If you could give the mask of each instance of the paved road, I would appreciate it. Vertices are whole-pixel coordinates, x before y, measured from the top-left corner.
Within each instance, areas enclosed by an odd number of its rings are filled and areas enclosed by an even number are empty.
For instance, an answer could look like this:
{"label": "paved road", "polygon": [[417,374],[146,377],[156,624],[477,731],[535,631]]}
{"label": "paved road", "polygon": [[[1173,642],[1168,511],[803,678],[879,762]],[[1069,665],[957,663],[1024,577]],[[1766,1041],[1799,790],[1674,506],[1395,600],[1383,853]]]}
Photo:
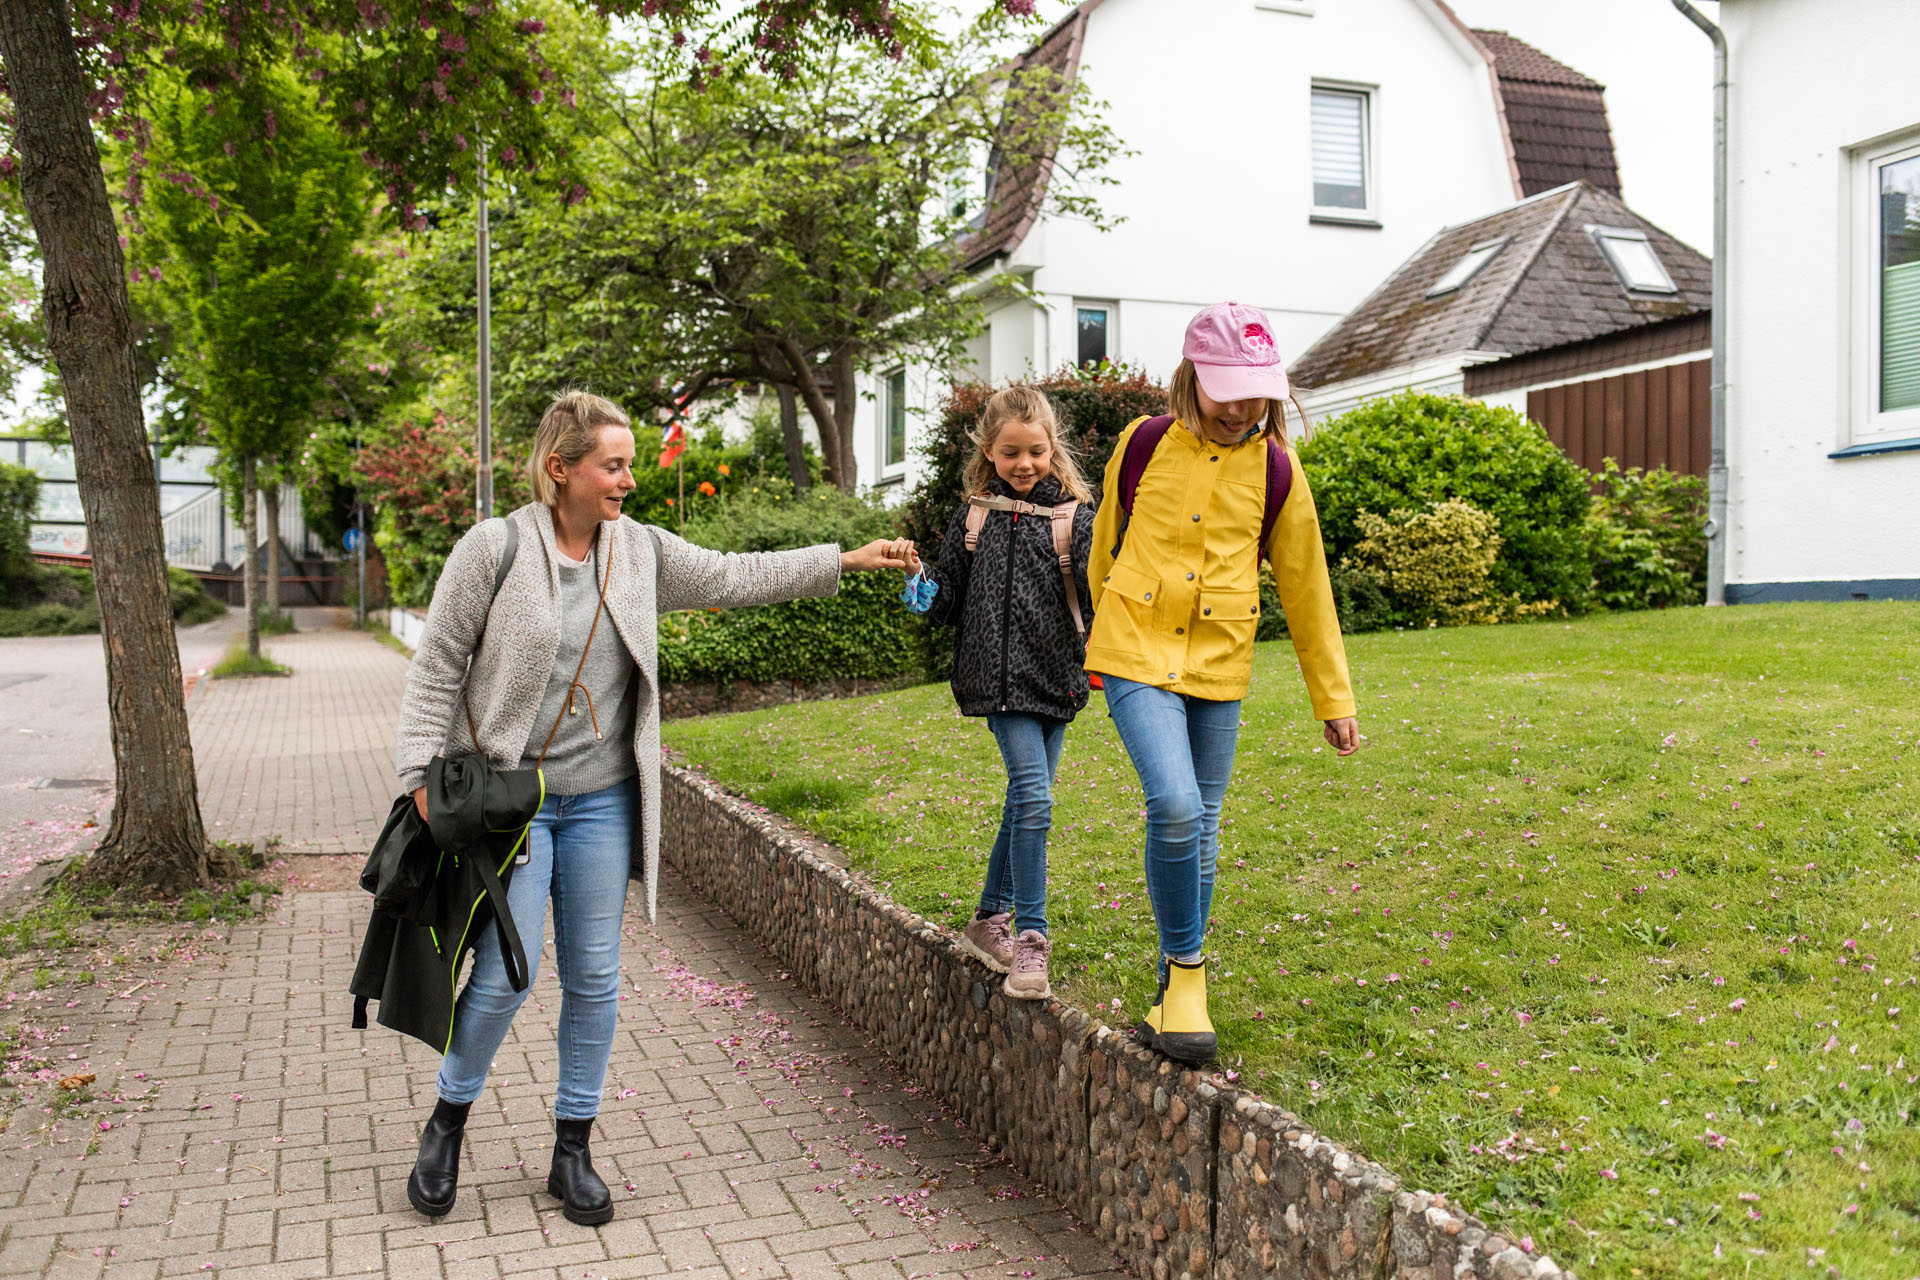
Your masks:
{"label": "paved road", "polygon": [[[99,635],[0,639],[0,900],[38,865],[93,846],[107,817],[111,807],[114,770],[108,722],[104,656]],[[187,677],[218,659],[238,619],[237,611],[225,617],[177,632]]]}
{"label": "paved road", "polygon": [[[381,1028],[351,1031],[347,983],[366,916],[363,893],[296,892],[270,915],[166,957],[113,968],[109,983],[0,998],[0,1026],[27,1025],[9,1078],[27,1087],[5,1136],[11,1153],[0,1166],[0,1276],[79,1278],[199,1275],[271,1280],[367,1273],[452,1280],[523,1276],[564,1280],[678,1274],[693,1280],[993,1280],[1117,1274],[1111,1253],[977,1143],[835,1014],[798,991],[732,926],[668,876],[656,931],[628,909],[623,1002],[594,1153],[617,1199],[615,1220],[597,1229],[568,1224],[542,1186],[550,1152],[558,990],[548,941],[534,988],[473,1111],[456,1210],[435,1224],[411,1211],[404,1193],[419,1130],[433,1103],[437,1054]],[[72,1072],[97,1077],[78,1103],[50,1082]]]}

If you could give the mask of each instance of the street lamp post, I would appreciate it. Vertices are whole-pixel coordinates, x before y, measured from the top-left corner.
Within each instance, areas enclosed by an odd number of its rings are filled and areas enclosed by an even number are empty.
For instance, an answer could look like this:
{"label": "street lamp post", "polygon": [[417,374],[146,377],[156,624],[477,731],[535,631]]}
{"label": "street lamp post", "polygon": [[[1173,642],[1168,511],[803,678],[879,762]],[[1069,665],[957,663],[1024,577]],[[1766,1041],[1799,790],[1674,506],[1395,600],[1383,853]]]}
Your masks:
{"label": "street lamp post", "polygon": [[489,519],[494,513],[490,411],[490,288],[488,207],[486,187],[486,143],[481,139],[478,152],[478,211],[476,241],[477,255],[476,277],[478,312],[478,395],[476,505],[478,519]]}

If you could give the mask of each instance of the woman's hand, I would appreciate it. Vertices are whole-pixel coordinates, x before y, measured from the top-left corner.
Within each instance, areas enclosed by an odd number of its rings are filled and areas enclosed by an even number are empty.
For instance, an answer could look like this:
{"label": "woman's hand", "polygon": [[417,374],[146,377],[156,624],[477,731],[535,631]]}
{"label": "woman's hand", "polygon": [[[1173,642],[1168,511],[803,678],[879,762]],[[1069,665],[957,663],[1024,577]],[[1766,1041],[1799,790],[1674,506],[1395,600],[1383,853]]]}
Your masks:
{"label": "woman's hand", "polygon": [[910,578],[922,574],[924,566],[912,542],[908,541],[904,553],[906,564],[904,572]]}
{"label": "woman's hand", "polygon": [[412,796],[416,810],[420,818],[424,823],[428,818],[426,789],[424,786],[413,790]]}
{"label": "woman's hand", "polygon": [[906,569],[909,562],[907,558],[913,551],[913,541],[904,539],[879,539],[854,550],[841,552],[841,571],[895,569]]}
{"label": "woman's hand", "polygon": [[1328,743],[1335,747],[1339,756],[1344,757],[1356,752],[1359,742],[1356,720],[1353,716],[1326,721],[1324,725],[1324,735]]}

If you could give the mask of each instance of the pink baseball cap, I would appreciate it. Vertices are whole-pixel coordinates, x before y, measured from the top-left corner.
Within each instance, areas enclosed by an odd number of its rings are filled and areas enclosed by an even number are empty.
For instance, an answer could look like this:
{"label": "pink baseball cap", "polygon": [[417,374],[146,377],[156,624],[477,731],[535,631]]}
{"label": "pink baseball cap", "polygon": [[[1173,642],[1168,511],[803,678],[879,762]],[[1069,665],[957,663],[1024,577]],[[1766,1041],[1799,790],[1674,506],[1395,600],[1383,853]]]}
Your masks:
{"label": "pink baseball cap", "polygon": [[1228,402],[1251,399],[1287,399],[1290,385],[1264,311],[1232,301],[1206,307],[1187,325],[1181,355],[1193,362],[1201,388],[1215,401]]}

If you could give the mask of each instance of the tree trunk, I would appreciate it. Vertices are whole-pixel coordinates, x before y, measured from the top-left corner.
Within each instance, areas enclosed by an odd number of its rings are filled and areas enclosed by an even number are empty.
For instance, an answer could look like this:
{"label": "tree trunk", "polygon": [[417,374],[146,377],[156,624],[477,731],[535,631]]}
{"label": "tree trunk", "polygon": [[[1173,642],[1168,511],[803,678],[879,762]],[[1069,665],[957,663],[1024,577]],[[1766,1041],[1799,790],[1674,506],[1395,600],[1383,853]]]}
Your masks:
{"label": "tree trunk", "polygon": [[858,466],[854,441],[854,418],[857,410],[856,373],[853,356],[849,350],[834,352],[829,361],[829,369],[834,382],[835,394],[833,409],[840,453],[840,464],[836,478],[839,489],[851,493],[857,488]]}
{"label": "tree trunk", "polygon": [[257,661],[260,657],[260,555],[258,511],[257,462],[249,456],[242,463],[242,525],[246,552],[243,564],[244,580],[243,597],[246,620],[247,651],[249,658]]}
{"label": "tree trunk", "polygon": [[810,486],[811,480],[798,420],[798,398],[792,386],[776,383],[780,412],[780,422],[787,461],[796,494],[806,492]]}
{"label": "tree trunk", "polygon": [[12,100],[21,192],[41,249],[49,348],[61,378],[100,611],[116,772],[116,799],[108,830],[89,862],[88,875],[104,883],[178,891],[207,883],[207,853],[169,600],[155,471],[145,432],[134,365],[126,271],[89,117],[89,93],[73,45],[71,20],[65,0],[0,0],[0,54]]}
{"label": "tree trunk", "polygon": [[842,479],[842,462],[843,454],[834,406],[829,406],[814,377],[811,363],[796,343],[790,339],[782,339],[779,348],[795,378],[796,388],[814,421],[821,440],[826,478],[840,488],[851,491],[851,484]]}
{"label": "tree trunk", "polygon": [[270,471],[264,486],[266,528],[266,584],[263,596],[265,613],[276,615],[281,612],[281,540],[279,535],[280,523],[280,487],[277,481],[277,472]]}

